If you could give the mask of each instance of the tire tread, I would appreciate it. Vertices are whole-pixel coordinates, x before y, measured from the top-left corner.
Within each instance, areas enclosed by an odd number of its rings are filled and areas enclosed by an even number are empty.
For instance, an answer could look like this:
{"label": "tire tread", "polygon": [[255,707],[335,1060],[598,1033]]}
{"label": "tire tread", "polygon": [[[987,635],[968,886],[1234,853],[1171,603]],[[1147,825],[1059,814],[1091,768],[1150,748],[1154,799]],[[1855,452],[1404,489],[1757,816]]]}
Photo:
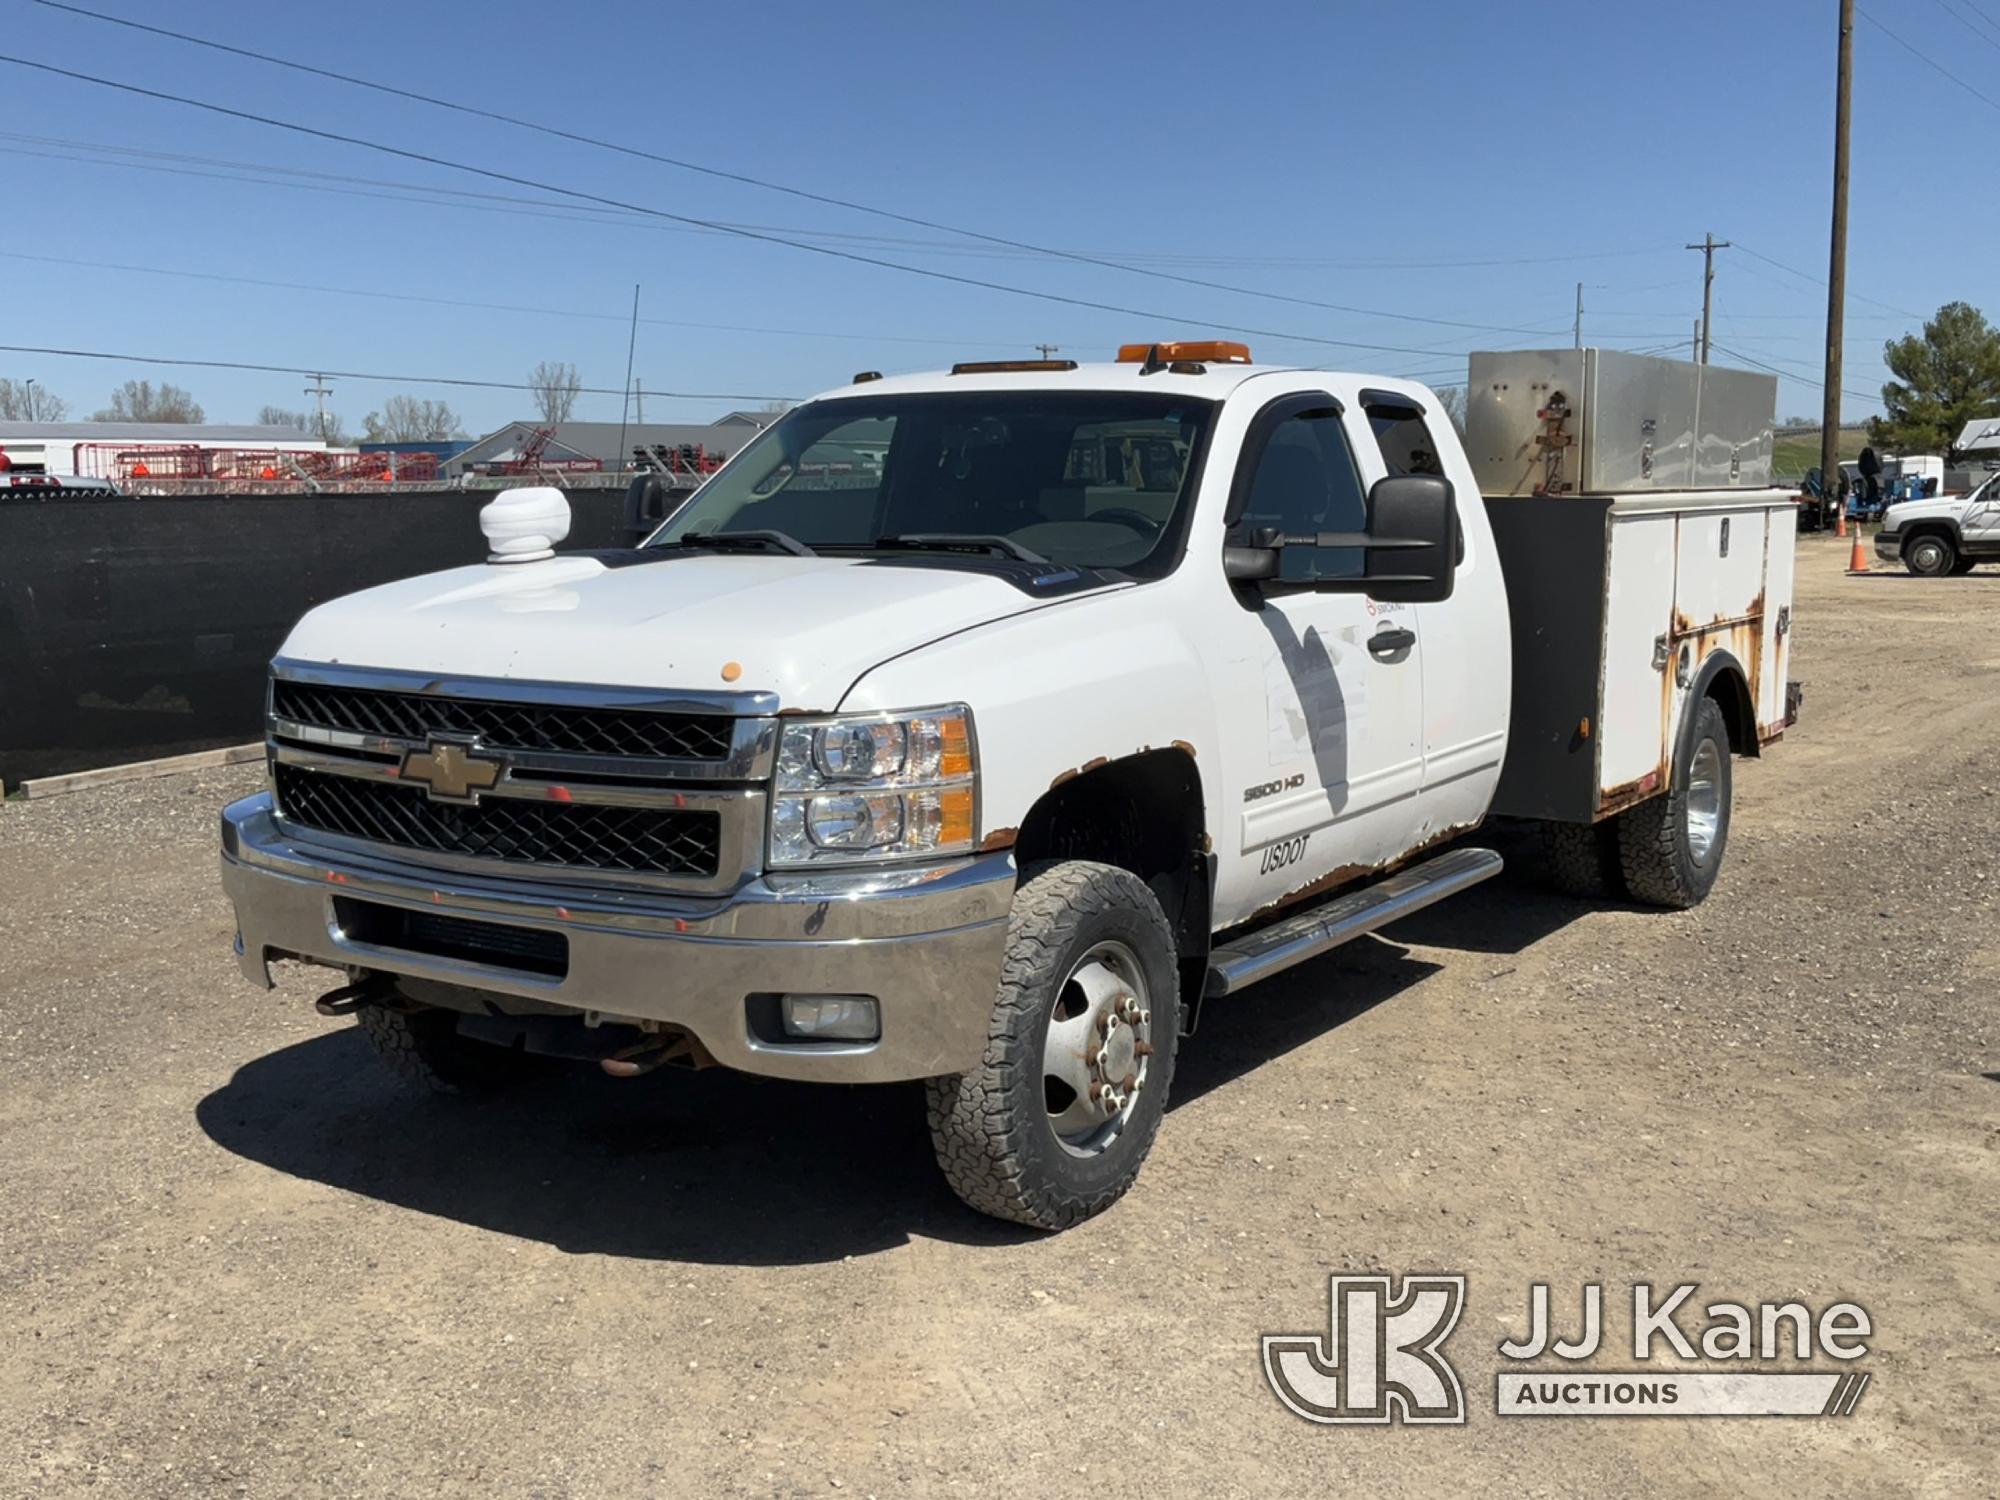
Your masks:
{"label": "tire tread", "polygon": [[[1028,1131],[1046,1129],[1045,1119],[1020,1103],[1015,1090],[1018,1067],[1035,1065],[1041,1057],[1043,1009],[1053,1002],[1052,988],[1065,978],[1059,971],[1079,918],[1119,908],[1138,913],[1168,956],[1176,951],[1172,932],[1144,880],[1120,867],[1082,860],[1032,867],[1015,896],[986,1051],[979,1070],[926,1081],[927,1118],[938,1163],[954,1192],[970,1207],[992,1216],[1048,1230],[1065,1229],[1107,1208],[1128,1190],[1157,1130],[1160,1113],[1151,1110],[1127,1127],[1145,1134],[1132,1142],[1128,1168],[1101,1188],[1083,1194],[1070,1191],[1034,1172],[1028,1150]],[[1170,1082],[1179,1040],[1177,995],[1152,997],[1154,1051],[1148,1083],[1164,1093]]]}

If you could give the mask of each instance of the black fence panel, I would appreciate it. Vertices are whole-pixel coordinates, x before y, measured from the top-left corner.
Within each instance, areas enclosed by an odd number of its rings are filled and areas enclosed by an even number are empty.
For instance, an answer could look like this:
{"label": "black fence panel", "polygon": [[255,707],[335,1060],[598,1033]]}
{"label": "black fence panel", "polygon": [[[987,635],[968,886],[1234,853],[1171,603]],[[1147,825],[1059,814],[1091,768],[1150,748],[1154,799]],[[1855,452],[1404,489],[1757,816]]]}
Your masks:
{"label": "black fence panel", "polygon": [[[266,665],[297,618],[317,603],[385,581],[484,560],[476,513],[493,491],[362,494],[209,495],[0,500],[0,781],[10,786],[23,779],[261,738]],[[574,523],[566,549],[620,544],[623,492],[602,488],[570,491]]]}

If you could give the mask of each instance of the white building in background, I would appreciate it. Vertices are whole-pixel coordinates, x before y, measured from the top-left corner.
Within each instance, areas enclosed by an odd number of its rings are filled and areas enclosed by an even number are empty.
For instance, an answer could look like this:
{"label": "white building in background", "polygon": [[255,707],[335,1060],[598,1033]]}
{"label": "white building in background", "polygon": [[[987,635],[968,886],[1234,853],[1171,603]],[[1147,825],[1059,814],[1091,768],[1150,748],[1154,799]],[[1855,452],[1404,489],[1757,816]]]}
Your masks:
{"label": "white building in background", "polygon": [[0,421],[0,450],[10,471],[112,477],[116,450],[187,449],[304,453],[328,451],[328,444],[293,427],[256,424],[195,424],[128,422],[56,422]]}

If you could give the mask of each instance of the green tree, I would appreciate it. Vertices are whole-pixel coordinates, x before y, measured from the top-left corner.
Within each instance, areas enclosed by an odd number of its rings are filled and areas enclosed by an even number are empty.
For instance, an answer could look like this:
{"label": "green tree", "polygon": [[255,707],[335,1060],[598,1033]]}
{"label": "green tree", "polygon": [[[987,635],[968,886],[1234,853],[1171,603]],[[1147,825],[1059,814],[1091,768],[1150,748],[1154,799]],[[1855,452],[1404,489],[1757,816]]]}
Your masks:
{"label": "green tree", "polygon": [[1895,378],[1881,388],[1886,415],[1870,422],[1870,438],[1875,444],[1908,453],[1935,452],[1954,460],[1958,455],[1950,449],[1967,421],[2000,412],[2000,335],[1979,310],[1962,301],[1945,304],[1925,325],[1921,336],[1911,334],[1885,344],[1884,359]]}

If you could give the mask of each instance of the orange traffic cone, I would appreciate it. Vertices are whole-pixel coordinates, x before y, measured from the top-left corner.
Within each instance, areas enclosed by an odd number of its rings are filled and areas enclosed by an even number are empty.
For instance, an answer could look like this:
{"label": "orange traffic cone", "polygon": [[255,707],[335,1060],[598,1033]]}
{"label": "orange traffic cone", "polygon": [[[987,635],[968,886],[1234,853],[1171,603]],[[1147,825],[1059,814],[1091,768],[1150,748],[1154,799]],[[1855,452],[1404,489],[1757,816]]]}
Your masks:
{"label": "orange traffic cone", "polygon": [[1834,535],[1838,538],[1845,538],[1848,533],[1846,521],[1846,506],[1842,504],[1837,507],[1834,528]]}
{"label": "orange traffic cone", "polygon": [[1858,524],[1854,529],[1853,541],[1848,569],[1849,574],[1863,574],[1869,572],[1864,546],[1861,528]]}

